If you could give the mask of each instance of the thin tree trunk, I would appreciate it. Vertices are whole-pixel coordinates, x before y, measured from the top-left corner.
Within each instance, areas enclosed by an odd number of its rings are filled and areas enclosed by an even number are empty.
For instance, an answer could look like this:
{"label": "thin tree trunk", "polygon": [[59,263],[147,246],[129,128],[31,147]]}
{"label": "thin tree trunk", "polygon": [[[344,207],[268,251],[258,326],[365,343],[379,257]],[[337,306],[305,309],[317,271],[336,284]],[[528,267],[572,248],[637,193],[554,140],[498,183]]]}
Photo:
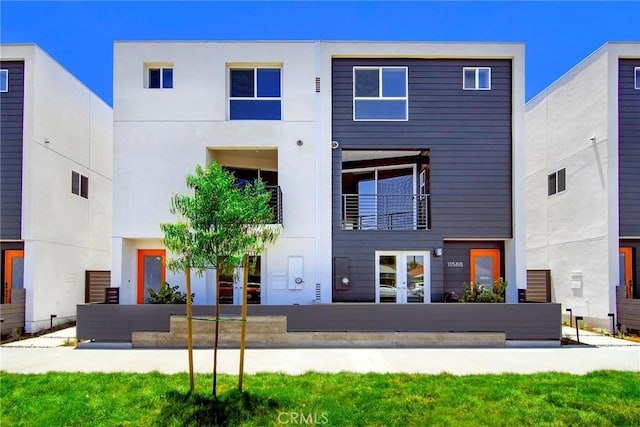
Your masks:
{"label": "thin tree trunk", "polygon": [[239,373],[238,390],[242,391],[243,382],[244,364],[246,330],[247,308],[248,281],[249,267],[249,257],[245,254],[244,258],[243,287],[242,298],[241,327],[240,350]]}
{"label": "thin tree trunk", "polygon": [[213,365],[213,386],[212,390],[213,396],[216,396],[217,388],[217,355],[218,343],[219,331],[220,309],[220,301],[219,268],[216,268],[216,297],[215,320],[215,333],[214,342]]}
{"label": "thin tree trunk", "polygon": [[187,299],[186,303],[187,319],[187,334],[188,356],[189,369],[190,381],[190,391],[193,392],[194,390],[194,378],[193,355],[192,325],[192,311],[191,292],[190,269],[189,265],[190,261],[188,257],[186,259],[187,266],[185,270],[186,278],[186,283]]}

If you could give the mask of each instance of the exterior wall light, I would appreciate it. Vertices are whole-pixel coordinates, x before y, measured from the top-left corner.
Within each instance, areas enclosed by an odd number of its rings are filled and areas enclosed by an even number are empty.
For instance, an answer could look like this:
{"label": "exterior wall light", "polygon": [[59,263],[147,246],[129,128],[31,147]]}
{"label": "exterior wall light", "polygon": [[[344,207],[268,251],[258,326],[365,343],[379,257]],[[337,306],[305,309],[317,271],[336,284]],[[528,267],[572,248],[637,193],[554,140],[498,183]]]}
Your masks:
{"label": "exterior wall light", "polygon": [[434,251],[434,256],[437,257],[441,257],[443,253],[443,249],[441,248],[435,248]]}

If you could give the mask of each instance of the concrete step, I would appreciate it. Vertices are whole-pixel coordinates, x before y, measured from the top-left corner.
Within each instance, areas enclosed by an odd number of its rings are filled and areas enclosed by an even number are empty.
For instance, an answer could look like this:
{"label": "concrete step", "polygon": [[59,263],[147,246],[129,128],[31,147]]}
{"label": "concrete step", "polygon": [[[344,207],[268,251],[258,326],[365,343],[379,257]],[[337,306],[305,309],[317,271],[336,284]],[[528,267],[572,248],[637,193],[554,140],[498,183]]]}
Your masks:
{"label": "concrete step", "polygon": [[[247,348],[311,348],[315,347],[326,348],[396,348],[400,347],[413,348],[446,347],[504,347],[506,338],[503,332],[458,332],[454,333],[438,332],[286,332],[286,316],[252,316],[247,318],[246,337],[245,344]],[[169,332],[154,332],[134,331],[132,335],[132,347],[137,348],[187,348],[187,324],[185,316],[172,316],[170,322],[171,328]],[[195,348],[211,348],[214,342],[215,324],[213,317],[194,319],[192,327],[192,340]],[[219,348],[238,348],[240,344],[240,335],[241,323],[239,319],[230,317],[219,323]]]}

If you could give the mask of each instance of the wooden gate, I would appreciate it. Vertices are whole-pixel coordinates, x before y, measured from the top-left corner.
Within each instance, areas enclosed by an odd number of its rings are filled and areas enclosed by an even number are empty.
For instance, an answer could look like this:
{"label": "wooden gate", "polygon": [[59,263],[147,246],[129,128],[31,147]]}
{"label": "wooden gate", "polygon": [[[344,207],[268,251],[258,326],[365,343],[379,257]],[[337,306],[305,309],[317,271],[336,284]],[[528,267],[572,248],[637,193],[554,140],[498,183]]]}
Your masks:
{"label": "wooden gate", "polygon": [[105,289],[110,287],[110,271],[87,270],[85,274],[85,303],[101,303],[105,302]]}
{"label": "wooden gate", "polygon": [[550,270],[527,270],[527,285],[526,298],[527,302],[551,302],[551,281]]}

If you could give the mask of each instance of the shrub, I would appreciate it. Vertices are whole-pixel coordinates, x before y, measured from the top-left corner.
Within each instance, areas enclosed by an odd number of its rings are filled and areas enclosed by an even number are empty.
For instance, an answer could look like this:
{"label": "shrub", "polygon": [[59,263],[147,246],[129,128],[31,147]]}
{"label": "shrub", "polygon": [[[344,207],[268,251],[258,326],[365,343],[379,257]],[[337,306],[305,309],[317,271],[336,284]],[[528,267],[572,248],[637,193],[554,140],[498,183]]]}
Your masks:
{"label": "shrub", "polygon": [[[179,285],[173,286],[166,282],[161,283],[159,291],[155,292],[151,287],[147,287],[147,291],[149,295],[146,299],[146,302],[150,304],[186,304],[187,300],[187,293],[179,292]],[[195,294],[191,293],[191,302],[193,301]]]}
{"label": "shrub", "polygon": [[493,303],[505,303],[505,292],[508,285],[507,281],[501,277],[494,282],[493,290],[479,283],[463,284],[463,296],[460,300],[460,302],[470,302]]}

